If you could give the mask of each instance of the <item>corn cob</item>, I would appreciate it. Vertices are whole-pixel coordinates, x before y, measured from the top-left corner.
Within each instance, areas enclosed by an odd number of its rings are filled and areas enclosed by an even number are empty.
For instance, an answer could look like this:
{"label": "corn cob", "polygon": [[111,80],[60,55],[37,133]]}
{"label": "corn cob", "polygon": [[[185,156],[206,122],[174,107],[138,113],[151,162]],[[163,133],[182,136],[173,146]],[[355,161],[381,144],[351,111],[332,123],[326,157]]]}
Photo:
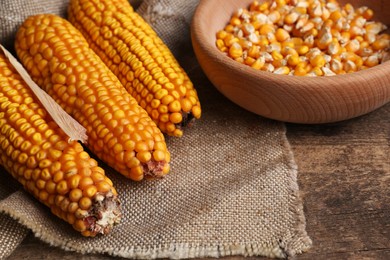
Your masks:
{"label": "corn cob", "polygon": [[120,80],[127,90],[148,113],[164,133],[175,136],[182,136],[183,132],[182,128],[195,118],[201,118],[201,108],[197,93],[190,79],[168,48],[149,25],[133,9],[127,0],[71,0],[68,11],[70,21],[85,37],[91,47],[102,59]]}
{"label": "corn cob", "polygon": [[52,213],[66,221],[84,236],[94,236],[99,233],[107,234],[115,223],[119,222],[120,218],[119,201],[111,180],[106,176],[104,170],[97,165],[97,161],[91,158],[79,143],[75,141],[68,142],[68,137],[52,119],[4,55],[0,52],[0,164],[16,179],[23,185],[25,189],[41,202],[51,209]]}
{"label": "corn cob", "polygon": [[145,176],[158,177],[165,175],[169,170],[170,155],[167,149],[164,136],[145,111],[138,105],[136,100],[128,93],[118,79],[89,47],[83,36],[66,20],[54,15],[47,14],[32,16],[26,19],[17,32],[15,47],[18,56],[33,80],[42,88],[85,128],[88,136],[87,147],[103,161],[126,177],[135,180],[142,180]]}

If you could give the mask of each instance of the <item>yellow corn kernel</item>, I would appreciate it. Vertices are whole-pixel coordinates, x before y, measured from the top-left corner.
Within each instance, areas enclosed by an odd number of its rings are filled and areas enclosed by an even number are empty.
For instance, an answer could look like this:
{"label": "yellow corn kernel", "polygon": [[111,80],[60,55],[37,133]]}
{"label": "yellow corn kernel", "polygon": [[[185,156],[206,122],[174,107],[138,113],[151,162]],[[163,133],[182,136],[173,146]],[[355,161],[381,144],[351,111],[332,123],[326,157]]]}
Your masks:
{"label": "yellow corn kernel", "polygon": [[308,73],[313,69],[313,66],[309,63],[308,63],[305,68],[307,74]]}
{"label": "yellow corn kernel", "polygon": [[251,67],[258,70],[262,69],[265,63],[265,59],[263,57],[259,57],[252,65],[251,63]]}
{"label": "yellow corn kernel", "polygon": [[337,74],[341,74],[340,73],[343,69],[343,65],[340,60],[336,59],[332,59],[331,63],[330,64],[330,69]]}
{"label": "yellow corn kernel", "polygon": [[283,52],[283,50],[288,51],[285,49],[290,48],[288,49],[293,49],[295,46],[294,41],[293,43],[290,39],[288,40],[287,40],[281,43],[281,48]]}
{"label": "yellow corn kernel", "polygon": [[267,39],[270,43],[276,43],[276,37],[274,33],[271,32],[266,35]]}
{"label": "yellow corn kernel", "polygon": [[332,28],[330,31],[331,34],[333,38],[333,39],[331,40],[336,39],[338,40],[341,36],[340,30],[339,30],[336,28]]}
{"label": "yellow corn kernel", "polygon": [[283,67],[280,67],[273,71],[273,73],[283,75],[288,75],[290,73],[290,69],[286,66],[281,66]]}
{"label": "yellow corn kernel", "polygon": [[374,22],[372,23],[367,23],[365,26],[366,33],[371,33],[375,35],[380,33],[384,28],[383,24],[382,24],[378,22]]}
{"label": "yellow corn kernel", "polygon": [[328,8],[325,7],[327,6],[322,6],[322,13],[321,17],[324,22],[325,20],[329,19],[331,13],[330,12]]}
{"label": "yellow corn kernel", "polygon": [[79,204],[79,208],[83,210],[86,210],[90,208],[92,204],[92,202],[88,197],[84,197],[80,199],[78,203]]}
{"label": "yellow corn kernel", "polygon": [[331,13],[329,17],[329,19],[333,21],[335,23],[340,19],[341,19],[343,15],[342,14],[340,11],[341,10],[336,10],[332,12]]}
{"label": "yellow corn kernel", "polygon": [[379,39],[383,39],[390,40],[390,34],[386,33],[381,33],[380,36],[379,34],[377,38]]}
{"label": "yellow corn kernel", "polygon": [[251,34],[255,32],[255,28],[252,24],[248,23],[243,23],[245,24],[242,24],[241,28],[244,34],[245,36],[246,34],[246,36]]}
{"label": "yellow corn kernel", "polygon": [[244,64],[251,66],[256,60],[257,59],[248,56],[244,61]]}
{"label": "yellow corn kernel", "polygon": [[271,54],[271,55],[274,61],[275,60],[282,60],[284,58],[282,54],[280,52],[276,51],[272,51]]}
{"label": "yellow corn kernel", "polygon": [[344,10],[348,13],[353,13],[354,11],[354,7],[349,3],[348,3],[343,7],[343,11]]}
{"label": "yellow corn kernel", "polygon": [[367,20],[373,19],[372,18],[374,15],[374,13],[372,9],[367,8],[362,14],[363,18],[364,18]]}
{"label": "yellow corn kernel", "polygon": [[306,8],[302,6],[296,6],[298,7],[294,7],[292,10],[292,12],[295,12],[302,15],[307,13],[307,8]]}
{"label": "yellow corn kernel", "polygon": [[274,69],[275,69],[286,66],[287,65],[287,61],[285,59],[282,59],[278,60],[273,60],[271,64],[273,65]]}
{"label": "yellow corn kernel", "polygon": [[[313,30],[315,25],[313,24],[315,23],[308,21],[310,22],[308,22],[300,29],[300,33],[303,34],[310,33],[311,31],[312,30]],[[315,36],[317,35],[312,35]],[[315,33],[317,33],[316,31]]]}
{"label": "yellow corn kernel", "polygon": [[356,61],[357,54],[356,54],[352,52],[343,52],[341,55],[341,59],[344,61],[354,61],[352,62]]}
{"label": "yellow corn kernel", "polygon": [[278,10],[275,10],[271,11],[268,15],[268,20],[273,23],[275,24],[276,23],[280,20],[281,16],[280,12]]}
{"label": "yellow corn kernel", "polygon": [[357,70],[357,67],[355,63],[351,60],[347,60],[344,64],[343,69],[344,67],[345,72],[349,73],[354,72]]}
{"label": "yellow corn kernel", "polygon": [[287,57],[289,55],[298,55],[298,53],[295,49],[294,47],[287,47],[289,46],[282,48],[281,53],[283,56]]}
{"label": "yellow corn kernel", "polygon": [[260,35],[266,35],[270,33],[274,33],[275,31],[275,29],[273,25],[271,24],[263,24],[259,29],[259,30]]}
{"label": "yellow corn kernel", "polygon": [[303,45],[303,39],[298,37],[292,37],[291,40],[294,44],[294,46],[299,46]]}
{"label": "yellow corn kernel", "polygon": [[232,34],[228,34],[224,39],[223,42],[224,40],[224,44],[226,47],[230,47],[233,43],[235,43],[239,42],[239,38],[238,38]]}
{"label": "yellow corn kernel", "polygon": [[222,39],[218,39],[216,42],[216,45],[219,50],[223,52],[224,52],[228,49],[227,48],[225,45],[223,40]]}
{"label": "yellow corn kernel", "polygon": [[364,49],[365,48],[369,48],[370,46],[370,44],[366,41],[363,39],[364,40],[360,42],[360,50]]}
{"label": "yellow corn kernel", "polygon": [[345,47],[348,52],[353,52],[353,53],[358,51],[360,48],[360,42],[355,38],[356,39],[351,40]]}
{"label": "yellow corn kernel", "polygon": [[240,25],[241,24],[241,20],[237,17],[232,17],[230,20],[230,24],[234,26]]}
{"label": "yellow corn kernel", "polygon": [[305,76],[307,73],[306,69],[304,67],[300,66],[299,66],[295,68],[294,73],[295,76]]}
{"label": "yellow corn kernel", "polygon": [[358,50],[357,54],[362,57],[367,57],[373,54],[374,52],[370,46],[368,45],[364,47],[363,48],[361,44],[361,47],[359,51]]}
{"label": "yellow corn kernel", "polygon": [[324,74],[321,68],[324,66],[319,67],[321,66],[316,66],[310,71],[313,73],[317,76],[323,76]]}
{"label": "yellow corn kernel", "polygon": [[263,11],[267,11],[265,10],[269,9],[269,7],[270,3],[268,2],[264,2],[262,3],[258,6],[257,10],[261,12]]}
{"label": "yellow corn kernel", "polygon": [[[244,63],[244,58],[242,57],[237,57],[239,58],[234,58],[235,61],[240,63]],[[164,122],[168,122],[169,120],[168,121],[164,121]]]}
{"label": "yellow corn kernel", "polygon": [[[80,172],[89,170],[93,167],[99,169],[104,176],[104,170],[93,163],[94,161],[77,141],[68,141],[69,138],[52,119],[31,90],[26,84],[1,51],[0,53],[0,105],[3,114],[0,121],[0,137],[3,141],[0,146],[1,159],[0,164],[33,196],[42,203],[50,208],[53,214],[69,223],[84,236],[94,236],[100,233],[105,234],[111,230],[114,224],[119,222],[121,216],[118,198],[114,193],[115,189],[111,183],[106,191],[98,194],[91,192],[86,194],[91,203],[86,207],[84,215],[74,215],[79,206],[70,202],[79,201],[82,191],[76,187],[71,187],[66,183],[71,176],[64,174],[68,164],[75,164]],[[63,150],[58,154],[54,152],[56,159],[54,163],[51,157],[47,157],[57,142],[62,142]],[[107,213],[109,220],[105,223],[99,223],[103,213]],[[75,224],[76,219],[86,223],[81,230]],[[97,180],[91,183],[90,189],[94,190],[101,181]],[[20,145],[22,138],[24,144],[36,142],[36,145]],[[34,170],[29,169],[29,165],[35,165]],[[26,132],[33,132],[34,134],[29,136]],[[34,110],[25,108],[34,106]],[[76,172],[72,177],[80,175]],[[33,147],[36,151],[31,153]],[[51,138],[52,134],[57,138]],[[28,125],[27,129],[24,125]]]}
{"label": "yellow corn kernel", "polygon": [[283,42],[289,39],[290,38],[290,34],[285,30],[282,28],[278,28],[275,33],[276,40],[280,42]]}
{"label": "yellow corn kernel", "polygon": [[256,30],[258,30],[261,26],[263,23],[262,22],[257,20],[253,20],[252,22],[251,20],[251,23],[255,29]]}
{"label": "yellow corn kernel", "polygon": [[311,36],[316,37],[319,33],[317,29],[316,28],[312,28],[306,32],[305,33],[303,37],[305,38],[306,37]]}
{"label": "yellow corn kernel", "polygon": [[365,39],[361,36],[356,36],[355,39],[356,40],[360,43],[362,43],[364,40]]}
{"label": "yellow corn kernel", "polygon": [[319,37],[316,46],[321,49],[326,49],[332,41],[333,38],[330,32],[331,31],[326,31],[319,35]]}
{"label": "yellow corn kernel", "polygon": [[248,49],[247,54],[250,57],[257,59],[259,56],[260,58],[260,47],[258,46],[254,46],[256,45],[252,46]]}
{"label": "yellow corn kernel", "polygon": [[364,65],[364,61],[363,61],[362,57],[361,57],[357,55],[355,60],[354,62],[357,67],[357,71],[358,70]]}
{"label": "yellow corn kernel", "polygon": [[340,37],[342,42],[340,43],[346,43],[350,41],[351,37],[351,36],[350,32],[346,31],[344,31],[340,33]]}
{"label": "yellow corn kernel", "polygon": [[243,53],[243,50],[240,44],[239,43],[235,43],[231,45],[229,49],[229,53],[228,51],[230,57],[234,58],[238,58],[242,57]]}
{"label": "yellow corn kernel", "polygon": [[224,27],[224,31],[226,31],[228,33],[234,33],[235,29],[235,26],[234,26],[230,24],[229,24]]}
{"label": "yellow corn kernel", "polygon": [[[117,76],[126,89],[151,116],[152,109],[146,110],[150,103],[146,98],[149,94],[155,97],[155,93],[148,83],[151,78],[156,81],[179,101],[191,97],[197,100],[189,111],[181,111],[183,118],[180,123],[167,122],[160,122],[158,117],[153,119],[157,125],[162,127],[168,135],[177,136],[182,136],[184,127],[190,122],[201,117],[201,108],[197,93],[190,79],[167,46],[148,23],[136,12],[127,0],[100,0],[98,4],[85,5],[83,0],[72,0],[69,5],[68,12],[68,19],[83,35],[90,43],[91,47]],[[235,17],[230,21],[233,27],[242,22],[239,18]],[[169,67],[178,77],[172,78],[166,71]],[[126,71],[134,71],[134,79],[129,80]],[[236,40],[231,43],[226,42],[229,34],[224,35],[225,46],[230,47]],[[107,37],[105,33],[111,33],[111,37]],[[174,128],[166,127],[172,123]],[[105,17],[100,20],[96,17]],[[173,95],[174,91],[179,95]],[[107,32],[103,29],[107,27]]]}
{"label": "yellow corn kernel", "polygon": [[300,61],[299,56],[297,55],[290,55],[287,59],[287,61],[288,65],[289,65],[293,67],[297,65]]}
{"label": "yellow corn kernel", "polygon": [[364,28],[360,27],[355,25],[356,26],[351,26],[350,30],[349,28],[349,33],[350,33],[352,37],[360,36],[364,35],[366,31],[365,32]]}
{"label": "yellow corn kernel", "polygon": [[379,51],[377,50],[382,50],[390,47],[390,40],[381,38],[382,39],[379,39],[373,42],[372,45],[371,45],[374,50]]}
{"label": "yellow corn kernel", "polygon": [[340,45],[337,39],[335,39],[329,44],[328,49],[328,53],[331,55],[335,55],[340,53],[341,46]]}
{"label": "yellow corn kernel", "polygon": [[358,14],[355,14],[355,16],[350,23],[350,26],[354,27],[355,26],[361,28],[365,27],[366,19],[364,19],[364,17]]}
{"label": "yellow corn kernel", "polygon": [[367,58],[364,62],[364,65],[368,67],[372,67],[378,65],[379,63],[379,59],[377,55],[372,55],[368,57]]}
{"label": "yellow corn kernel", "polygon": [[284,19],[284,22],[287,24],[291,24],[295,23],[298,19],[300,15],[300,14],[296,12],[292,12],[288,14],[287,14]]}
{"label": "yellow corn kernel", "polygon": [[221,30],[217,32],[217,38],[223,40],[228,34],[226,31],[222,30]]}
{"label": "yellow corn kernel", "polygon": [[[99,158],[128,178],[132,178],[131,170],[127,165],[125,158],[136,156],[136,152],[132,150],[120,150],[114,143],[125,147],[127,141],[142,142],[164,140],[163,134],[145,111],[140,107],[135,99],[126,91],[121,83],[101,60],[90,48],[84,37],[66,20],[57,16],[48,14],[42,15],[30,16],[21,26],[18,32],[15,49],[22,63],[24,63],[27,71],[31,71],[35,63],[28,63],[30,59],[37,60],[44,59],[39,50],[34,57],[29,52],[30,45],[19,45],[20,41],[24,43],[29,36],[25,34],[27,28],[33,32],[41,32],[46,33],[56,31],[56,48],[49,45],[50,40],[42,40],[33,44],[47,44],[48,48],[52,48],[52,58],[46,61],[53,67],[47,66],[43,68],[42,75],[32,77],[35,82],[50,95],[71,115],[86,128],[88,137],[86,146]],[[67,85],[53,84],[49,71],[51,68],[53,74],[76,75],[81,79],[74,86],[78,92],[76,98],[80,101],[81,107],[73,106],[66,102],[70,95],[61,95],[61,87],[66,89]],[[159,162],[151,161],[142,165],[145,175],[163,176],[162,167],[170,162],[165,161]],[[161,88],[154,95],[173,94],[177,92]],[[142,62],[138,62],[134,64],[138,69],[133,73],[142,75]],[[78,62],[60,62],[67,59],[67,53],[74,53],[71,59]],[[60,151],[66,144],[58,142],[53,146]],[[194,97],[195,93],[190,93],[189,97]],[[86,113],[82,112],[87,108],[90,112]],[[71,168],[72,173],[78,168]],[[152,148],[151,152],[157,149]],[[85,91],[85,86],[89,87]],[[89,96],[94,96],[93,100]],[[168,153],[166,149],[162,151]]]}
{"label": "yellow corn kernel", "polygon": [[255,0],[251,2],[249,8],[250,11],[254,11],[257,10],[258,6],[259,6],[259,2]]}
{"label": "yellow corn kernel", "polygon": [[279,8],[285,6],[287,1],[285,0],[275,0],[275,2]]}
{"label": "yellow corn kernel", "polygon": [[326,62],[326,61],[323,55],[319,54],[320,55],[316,55],[311,59],[310,60],[310,64],[314,67],[321,67],[325,66]]}
{"label": "yellow corn kernel", "polygon": [[296,49],[299,55],[304,55],[309,52],[310,48],[308,46],[304,45],[303,45],[301,46],[300,46]]}

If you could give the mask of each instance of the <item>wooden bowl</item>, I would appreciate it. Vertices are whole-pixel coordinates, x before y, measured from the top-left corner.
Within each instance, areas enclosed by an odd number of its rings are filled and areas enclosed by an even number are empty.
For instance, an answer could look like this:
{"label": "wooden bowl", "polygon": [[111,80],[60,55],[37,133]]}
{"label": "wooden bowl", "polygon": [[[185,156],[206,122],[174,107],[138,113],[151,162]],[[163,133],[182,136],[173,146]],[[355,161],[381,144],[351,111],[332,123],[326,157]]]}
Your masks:
{"label": "wooden bowl", "polygon": [[[191,26],[191,34],[194,51],[201,66],[206,75],[219,91],[229,99],[240,106],[252,112],[265,117],[286,122],[313,124],[333,122],[344,120],[359,116],[375,110],[390,101],[390,61],[371,68],[348,74],[323,77],[307,77],[275,74],[256,70],[233,60],[216,48],[216,32],[226,25],[234,11],[243,7],[247,8],[253,0],[201,0],[195,12]],[[390,25],[390,0],[385,0],[350,1],[355,7],[366,5],[373,9],[375,13],[374,19]],[[340,0],[340,4],[348,2]]]}

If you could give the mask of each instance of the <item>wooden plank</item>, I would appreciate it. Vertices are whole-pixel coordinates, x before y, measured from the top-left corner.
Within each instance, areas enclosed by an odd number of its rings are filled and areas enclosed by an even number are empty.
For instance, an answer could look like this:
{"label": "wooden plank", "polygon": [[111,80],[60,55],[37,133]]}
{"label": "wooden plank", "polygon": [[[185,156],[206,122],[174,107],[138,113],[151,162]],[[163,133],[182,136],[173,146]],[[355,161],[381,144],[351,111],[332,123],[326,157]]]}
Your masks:
{"label": "wooden plank", "polygon": [[302,125],[288,125],[288,136],[299,170],[299,184],[304,200],[304,207],[307,223],[307,231],[313,242],[313,246],[310,251],[297,257],[297,259],[390,259],[390,135],[390,103],[382,108],[368,115],[352,120],[335,124],[306,126]]}

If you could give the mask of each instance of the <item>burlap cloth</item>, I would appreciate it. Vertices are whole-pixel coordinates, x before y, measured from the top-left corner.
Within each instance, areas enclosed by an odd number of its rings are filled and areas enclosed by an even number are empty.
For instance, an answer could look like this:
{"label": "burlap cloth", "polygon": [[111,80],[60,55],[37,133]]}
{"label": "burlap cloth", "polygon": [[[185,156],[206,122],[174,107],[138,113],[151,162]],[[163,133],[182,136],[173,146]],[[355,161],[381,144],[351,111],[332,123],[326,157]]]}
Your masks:
{"label": "burlap cloth", "polygon": [[[190,48],[189,23],[197,1],[163,0],[159,1],[147,0],[140,3],[138,10],[154,27],[182,63],[198,90],[203,110],[202,119],[186,130],[183,138],[167,138],[167,143],[172,155],[171,173],[164,179],[137,183],[127,180],[107,167],[107,174],[114,182],[122,201],[124,218],[109,236],[92,238],[83,238],[66,223],[52,215],[49,210],[26,193],[21,188],[3,169],[0,173],[0,234],[0,258],[7,258],[30,231],[47,243],[69,250],[85,253],[102,253],[129,258],[176,258],[215,257],[233,255],[283,257],[292,256],[308,249],[312,243],[305,230],[305,220],[297,182],[297,168],[286,137],[284,124],[259,117],[240,108],[224,98],[205,78],[192,52],[181,52]],[[22,20],[29,14],[47,12],[65,15],[67,1],[57,0],[1,0],[0,5],[0,29],[1,43],[12,49],[13,34]]]}

